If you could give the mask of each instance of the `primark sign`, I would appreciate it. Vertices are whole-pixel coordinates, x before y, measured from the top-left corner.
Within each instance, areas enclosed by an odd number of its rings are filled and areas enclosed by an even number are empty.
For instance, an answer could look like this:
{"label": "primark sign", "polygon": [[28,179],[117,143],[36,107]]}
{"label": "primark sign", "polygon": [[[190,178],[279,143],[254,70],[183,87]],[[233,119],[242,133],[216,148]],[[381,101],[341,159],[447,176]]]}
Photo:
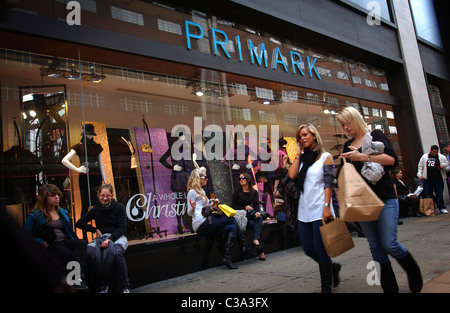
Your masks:
{"label": "primark sign", "polygon": [[[276,70],[281,69],[288,73],[297,74],[303,76],[313,77],[322,80],[315,66],[317,59],[303,56],[297,51],[290,50],[288,54],[283,55],[279,47],[274,48],[271,52],[267,51],[264,42],[256,43],[250,38],[243,43],[240,36],[236,35],[234,39],[235,51],[236,58],[241,62],[244,62],[244,54],[251,64],[256,64],[262,67],[269,68],[269,53],[271,53],[270,59],[271,61],[270,68]],[[224,55],[228,60],[232,58],[228,47],[229,39],[228,35],[224,31],[211,27],[209,35],[213,52],[215,56]],[[192,50],[192,43],[203,38],[204,38],[205,31],[201,25],[197,23],[185,20],[185,31],[187,48]]]}

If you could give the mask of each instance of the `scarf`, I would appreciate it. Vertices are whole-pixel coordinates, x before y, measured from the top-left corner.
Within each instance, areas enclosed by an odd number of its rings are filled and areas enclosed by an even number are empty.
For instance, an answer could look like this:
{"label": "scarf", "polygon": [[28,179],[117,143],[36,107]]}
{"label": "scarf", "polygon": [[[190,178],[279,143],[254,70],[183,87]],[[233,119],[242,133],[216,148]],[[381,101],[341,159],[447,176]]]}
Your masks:
{"label": "scarf", "polygon": [[314,147],[313,150],[305,148],[304,152],[301,157],[300,160],[300,164],[304,164],[303,165],[298,175],[298,187],[300,192],[303,192],[304,180],[305,180],[307,171],[312,164],[314,164],[315,161],[319,153],[316,147]]}

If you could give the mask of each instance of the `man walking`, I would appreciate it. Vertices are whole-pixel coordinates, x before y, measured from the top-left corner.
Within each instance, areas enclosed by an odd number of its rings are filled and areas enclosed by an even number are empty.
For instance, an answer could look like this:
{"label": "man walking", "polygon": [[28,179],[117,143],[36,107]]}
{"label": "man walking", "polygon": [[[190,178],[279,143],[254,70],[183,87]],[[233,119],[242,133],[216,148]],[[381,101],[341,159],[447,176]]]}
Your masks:
{"label": "man walking", "polygon": [[423,186],[424,190],[424,197],[432,197],[434,191],[435,197],[435,202],[439,210],[443,213],[449,213],[445,208],[443,196],[444,185],[444,181],[447,177],[446,172],[446,168],[449,164],[448,160],[443,154],[438,153],[439,149],[438,145],[432,145],[429,153],[424,154],[421,158],[418,164],[418,171],[417,175],[420,180],[424,180]]}

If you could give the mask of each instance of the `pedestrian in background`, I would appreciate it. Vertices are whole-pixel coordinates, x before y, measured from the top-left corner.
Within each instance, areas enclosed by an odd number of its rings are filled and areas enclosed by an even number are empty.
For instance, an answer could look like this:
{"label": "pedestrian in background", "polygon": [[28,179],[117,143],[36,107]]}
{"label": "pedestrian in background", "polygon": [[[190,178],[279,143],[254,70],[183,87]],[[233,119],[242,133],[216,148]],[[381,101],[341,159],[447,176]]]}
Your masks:
{"label": "pedestrian in background", "polygon": [[382,131],[376,129],[371,132],[372,140],[384,143],[384,153],[373,155],[361,153],[361,150],[368,127],[358,110],[353,107],[346,107],[338,114],[337,118],[342,127],[352,138],[345,143],[341,156],[353,163],[357,171],[361,174],[361,170],[365,162],[375,162],[381,164],[384,168],[384,173],[380,180],[374,185],[370,183],[367,183],[377,195],[385,204],[379,216],[378,220],[374,221],[359,222],[368,240],[373,259],[380,264],[381,272],[381,286],[384,292],[389,293],[396,293],[399,291],[397,281],[388,256],[390,255],[395,258],[406,272],[408,277],[410,290],[413,292],[420,292],[423,284],[422,277],[419,266],[407,249],[398,242],[397,237],[397,229],[399,210],[399,205],[391,177],[388,172],[397,166],[398,160],[397,156],[389,141]]}
{"label": "pedestrian in background", "polygon": [[[447,178],[446,172],[446,168],[449,164],[448,159],[443,155],[439,153],[439,147],[436,145],[432,145],[429,153],[423,154],[419,161],[417,175],[419,179],[423,179],[424,197],[427,198],[434,197],[437,208],[443,213],[447,214],[448,212],[445,207],[443,195],[444,187],[444,182]],[[436,195],[433,197],[433,193]]]}

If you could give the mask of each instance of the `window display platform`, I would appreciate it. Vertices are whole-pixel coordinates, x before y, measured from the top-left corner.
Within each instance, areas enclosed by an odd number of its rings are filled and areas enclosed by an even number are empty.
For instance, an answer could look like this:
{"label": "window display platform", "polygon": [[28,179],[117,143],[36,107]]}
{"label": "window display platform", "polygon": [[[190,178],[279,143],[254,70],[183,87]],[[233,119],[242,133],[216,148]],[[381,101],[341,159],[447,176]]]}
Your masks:
{"label": "window display platform", "polygon": [[[125,255],[127,263],[130,283],[132,289],[148,284],[184,275],[212,267],[221,266],[220,261],[223,255],[219,250],[216,240],[205,262],[205,247],[207,244],[207,237],[195,234],[185,234],[183,235],[171,235],[160,238],[157,235],[150,239],[131,241]],[[299,244],[297,233],[294,234],[284,223],[278,223],[275,221],[265,221],[263,227],[262,236],[266,255],[270,253],[293,247]],[[240,262],[239,246],[237,243],[233,250],[233,262]],[[251,242],[252,234],[253,230],[247,229],[245,233],[248,242]]]}

